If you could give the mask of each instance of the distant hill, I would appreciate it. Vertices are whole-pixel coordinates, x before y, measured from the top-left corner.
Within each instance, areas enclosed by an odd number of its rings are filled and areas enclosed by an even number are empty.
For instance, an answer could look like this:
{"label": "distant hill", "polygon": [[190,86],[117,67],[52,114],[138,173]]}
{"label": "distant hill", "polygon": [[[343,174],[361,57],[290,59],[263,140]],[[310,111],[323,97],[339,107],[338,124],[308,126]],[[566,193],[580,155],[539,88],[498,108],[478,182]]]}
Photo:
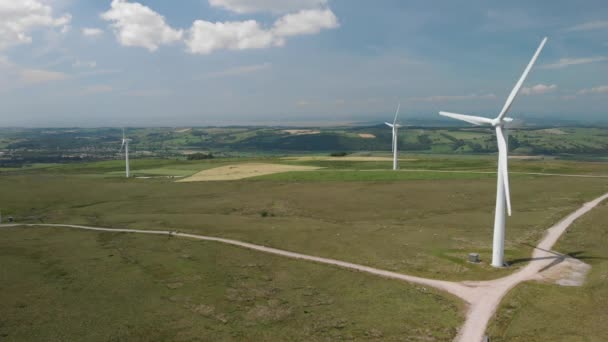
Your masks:
{"label": "distant hill", "polygon": [[[223,154],[253,153],[258,154],[321,152],[391,151],[391,131],[383,125],[368,126],[291,128],[287,127],[227,127],[133,128],[127,129],[127,136],[132,139],[131,148],[135,156],[181,156],[192,153],[210,151],[219,156]],[[118,156],[123,130],[112,128],[82,129],[78,128],[52,129],[16,129],[0,129],[0,164],[5,165],[29,162],[49,162],[79,160],[110,159]],[[509,142],[512,155],[592,155],[605,156],[608,151],[608,128],[578,127],[525,127],[511,129]],[[492,129],[472,127],[441,127],[407,126],[400,130],[399,141],[400,151],[423,153],[492,153],[496,152],[495,139]]]}

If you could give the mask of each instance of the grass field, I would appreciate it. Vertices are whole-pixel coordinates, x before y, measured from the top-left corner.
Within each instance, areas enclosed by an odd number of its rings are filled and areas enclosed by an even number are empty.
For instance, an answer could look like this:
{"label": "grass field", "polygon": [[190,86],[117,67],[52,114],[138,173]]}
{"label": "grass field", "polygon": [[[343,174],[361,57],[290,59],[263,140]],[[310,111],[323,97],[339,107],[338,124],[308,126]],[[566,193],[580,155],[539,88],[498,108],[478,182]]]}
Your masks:
{"label": "grass field", "polygon": [[526,283],[515,289],[505,298],[489,331],[493,341],[608,341],[608,249],[608,204],[604,204],[577,221],[556,246],[556,250],[565,254],[572,254],[593,267],[583,287],[562,287],[554,284],[534,283]]}
{"label": "grass field", "polygon": [[[173,230],[230,238],[297,252],[338,259],[419,276],[450,280],[489,279],[504,276],[520,267],[546,229],[585,202],[608,191],[607,178],[573,178],[513,174],[511,181],[515,215],[507,221],[506,260],[515,262],[510,269],[495,269],[489,266],[495,193],[494,156],[416,156],[402,163],[402,167],[418,171],[389,172],[390,162],[351,160],[217,159],[209,161],[135,160],[132,165],[136,176],[188,176],[200,171],[247,162],[257,162],[326,168],[318,171],[281,173],[244,180],[178,184],[171,179],[124,179],[122,161],[42,166],[0,172],[0,207],[4,216],[13,215],[19,222],[87,224],[106,227]],[[300,261],[292,261],[227,246],[169,238],[35,228],[0,230],[0,301],[0,341],[63,340],[261,340],[403,340],[451,340],[462,321],[462,308],[457,300],[423,288]],[[578,327],[551,336],[546,330],[529,332],[528,314],[534,323],[554,314],[557,330],[563,310],[572,304],[581,317],[590,312],[599,317],[608,316],[593,303],[606,298],[605,268],[593,266],[590,283],[579,290],[539,284],[526,284],[512,293],[491,330],[493,336],[509,340],[577,336]],[[599,222],[606,222],[607,206],[580,221],[567,237],[580,245],[559,245],[566,252],[584,251],[584,256],[603,257],[600,247],[605,245],[605,232]],[[547,172],[596,175],[606,174],[606,163],[547,160],[512,160],[511,169],[521,172]],[[599,318],[581,327],[594,330],[599,342],[606,336]],[[480,252],[483,263],[477,265],[465,262],[468,252]],[[577,237],[580,225],[594,225],[593,233]],[[477,170],[491,173],[451,173],[426,171]],[[589,259],[602,266],[604,259]],[[579,295],[585,300],[573,301],[573,295]]]}
{"label": "grass field", "polygon": [[[81,175],[75,165],[32,171],[23,175],[12,173],[0,177],[0,199],[5,215],[12,214],[22,221],[43,222],[79,223],[115,227],[154,229],[167,228],[196,233],[232,238],[304,253],[340,259],[416,275],[447,279],[484,279],[502,276],[523,265],[518,263],[508,270],[495,270],[484,263],[476,266],[466,263],[467,252],[478,252],[486,262],[490,257],[495,187],[494,174],[419,172],[347,171],[343,168],[357,168],[362,162],[338,162],[326,171],[286,173],[239,181],[183,184],[161,179],[129,180],[107,175],[99,177],[93,171],[95,165],[84,165]],[[508,222],[506,260],[516,260],[527,256],[544,230],[586,201],[608,190],[608,181],[601,179],[514,175],[512,179],[514,215]],[[419,161],[418,167],[443,170],[460,162],[471,167],[491,164],[487,157],[446,159],[434,158]],[[224,160],[192,163],[163,161],[157,168],[193,168],[204,164],[208,168],[224,165]],[[578,163],[575,172],[597,172],[599,163]],[[113,173],[116,165],[109,163],[98,171]],[[141,161],[142,165],[150,169],[155,168],[151,161]]]}
{"label": "grass field", "polygon": [[[330,170],[392,170],[392,159],[386,154],[369,154],[369,155],[341,158],[330,158],[326,156],[312,155],[297,157],[270,157],[220,158],[203,161],[189,161],[181,159],[137,159],[131,160],[132,173],[136,176],[190,176],[200,171],[230,165],[245,163],[266,163],[320,167]],[[440,170],[481,171],[496,172],[496,156],[490,155],[464,155],[464,156],[404,154],[400,156],[400,168],[411,170]],[[120,177],[124,175],[124,160],[111,160],[102,162],[57,164],[32,164],[22,168],[0,168],[0,175],[37,173],[52,174],[74,174],[79,175],[86,174],[105,177]],[[604,175],[608,176],[607,162],[602,162],[559,160],[541,157],[543,159],[514,159],[509,162],[510,170],[514,172],[539,172],[565,174]]]}
{"label": "grass field", "polygon": [[405,171],[395,172],[391,170],[373,171],[375,170],[333,170],[325,171],[321,170],[319,171],[297,172],[289,172],[260,176],[251,179],[256,180],[264,180],[290,182],[326,182],[330,181],[337,182],[368,181],[372,182],[381,181],[396,181],[419,180],[440,180],[461,179],[463,180],[495,178],[495,174],[489,173],[449,173],[421,171]]}
{"label": "grass field", "polygon": [[86,232],[43,228],[0,229],[0,341],[278,341],[376,340],[401,341],[406,335],[409,340],[451,341],[462,320],[462,307],[455,301],[430,289],[311,263],[294,261],[217,244],[164,237],[152,237],[123,234]]}

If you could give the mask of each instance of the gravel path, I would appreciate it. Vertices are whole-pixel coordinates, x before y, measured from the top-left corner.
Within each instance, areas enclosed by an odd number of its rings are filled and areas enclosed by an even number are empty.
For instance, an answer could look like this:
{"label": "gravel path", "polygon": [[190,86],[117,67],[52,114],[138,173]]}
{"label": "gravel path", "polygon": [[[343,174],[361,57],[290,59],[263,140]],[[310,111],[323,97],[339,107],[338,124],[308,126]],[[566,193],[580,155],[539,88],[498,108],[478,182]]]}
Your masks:
{"label": "gravel path", "polygon": [[560,237],[574,221],[588,212],[608,198],[608,193],[590,202],[586,203],[580,208],[547,230],[546,235],[536,247],[533,253],[532,260],[528,265],[517,272],[505,277],[496,280],[476,282],[469,281],[460,283],[474,289],[474,297],[461,297],[470,303],[465,324],[456,340],[464,342],[475,341],[481,341],[483,337],[489,321],[496,311],[502,299],[509,291],[522,282],[537,279],[539,275],[539,271],[553,262],[556,256],[551,249]]}
{"label": "gravel path", "polygon": [[517,272],[499,279],[488,281],[476,281],[454,282],[417,277],[338,260],[307,255],[259,245],[228,239],[169,231],[142,230],[94,227],[64,224],[18,224],[0,225],[3,228],[27,226],[70,228],[94,231],[132,233],[173,236],[221,243],[295,259],[304,260],[325,264],[384,277],[432,287],[452,294],[464,300],[469,306],[465,323],[455,341],[467,342],[482,341],[488,322],[495,312],[502,299],[509,291],[520,283],[538,278],[540,270],[552,263],[556,253],[549,251],[559,238],[574,221],[608,198],[608,193],[583,206],[549,229],[533,253],[532,260],[528,265]]}

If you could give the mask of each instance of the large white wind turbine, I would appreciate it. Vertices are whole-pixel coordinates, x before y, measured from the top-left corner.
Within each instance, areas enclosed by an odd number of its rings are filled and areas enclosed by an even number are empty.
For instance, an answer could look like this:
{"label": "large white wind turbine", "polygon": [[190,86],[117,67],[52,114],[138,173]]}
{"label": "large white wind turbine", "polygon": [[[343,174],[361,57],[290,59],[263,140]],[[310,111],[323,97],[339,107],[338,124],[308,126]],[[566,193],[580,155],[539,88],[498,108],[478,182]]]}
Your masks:
{"label": "large white wind turbine", "polygon": [[124,128],[123,129],[123,134],[122,143],[120,151],[121,153],[124,147],[125,151],[125,155],[126,171],[126,178],[130,178],[130,173],[129,154],[129,142],[132,140],[126,138]]}
{"label": "large white wind turbine", "polygon": [[495,215],[493,243],[492,267],[504,267],[504,261],[505,218],[505,206],[510,217],[512,215],[511,206],[509,182],[508,167],[508,132],[506,131],[505,124],[514,120],[506,116],[510,109],[524,82],[542,50],[547,40],[546,36],[542,41],[524,72],[507,99],[505,104],[497,117],[493,119],[481,117],[444,112],[440,112],[441,115],[470,123],[477,126],[486,125],[494,126],[496,132],[498,153],[497,193]]}
{"label": "large white wind turbine", "polygon": [[397,119],[399,114],[400,108],[400,103],[399,103],[394,120],[393,124],[391,124],[387,122],[385,122],[386,125],[392,128],[392,141],[393,163],[393,170],[397,170],[398,168],[398,129],[403,126],[397,124]]}

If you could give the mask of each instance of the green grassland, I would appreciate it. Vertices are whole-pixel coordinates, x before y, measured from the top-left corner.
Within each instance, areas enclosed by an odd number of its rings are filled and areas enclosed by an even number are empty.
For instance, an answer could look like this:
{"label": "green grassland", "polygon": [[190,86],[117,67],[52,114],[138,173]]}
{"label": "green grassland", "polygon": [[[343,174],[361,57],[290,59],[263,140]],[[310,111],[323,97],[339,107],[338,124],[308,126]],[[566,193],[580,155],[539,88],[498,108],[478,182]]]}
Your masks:
{"label": "green grassland", "polygon": [[555,249],[562,253],[572,255],[591,265],[591,270],[586,281],[582,287],[562,287],[554,284],[534,283],[525,283],[516,288],[506,297],[493,322],[489,331],[493,341],[608,341],[608,249],[608,204],[604,203],[575,223],[558,243]]}
{"label": "green grassland", "polygon": [[[330,160],[301,160],[267,156],[259,157],[220,158],[201,161],[191,161],[178,158],[168,159],[157,158],[151,159],[139,158],[131,160],[131,168],[134,176],[189,176],[195,173],[207,169],[236,163],[257,162],[313,166],[322,167],[324,171],[351,170],[379,171],[392,169],[392,161],[342,161],[338,159]],[[496,172],[496,155],[435,155],[401,154],[400,168],[407,171],[418,170]],[[109,160],[100,162],[58,164],[54,163],[46,164],[42,163],[30,164],[17,168],[0,168],[1,174],[23,174],[38,173],[42,170],[47,174],[72,174],[79,175],[86,174],[107,177],[117,177],[124,174],[124,160]],[[608,164],[604,162],[584,162],[569,160],[562,160],[551,158],[525,160],[513,160],[509,162],[510,171],[526,173],[547,173],[608,176]],[[385,153],[364,153],[356,156],[377,156],[390,157]]]}
{"label": "green grassland", "polygon": [[[391,172],[391,161],[302,161],[278,158],[220,158],[203,161],[167,159],[133,159],[132,168],[136,176],[186,176],[209,168],[243,162],[262,162],[322,166],[320,171],[283,173],[237,181],[189,183],[176,183],[170,178],[123,179],[124,164],[120,161],[40,165],[0,172],[0,207],[4,216],[13,215],[21,223],[69,223],[121,228],[174,230],[235,239],[318,256],[328,257],[415,275],[448,280],[490,279],[504,276],[526,265],[517,261],[528,257],[543,231],[588,200],[608,191],[608,179],[512,174],[514,216],[508,220],[506,259],[515,262],[509,269],[490,268],[496,161],[494,156],[403,155],[402,168],[415,171]],[[227,246],[172,238],[38,228],[0,229],[0,301],[0,339],[9,341],[60,340],[286,340],[402,340],[405,335],[414,340],[451,340],[462,321],[462,309],[454,298],[419,287],[301,261],[293,261]],[[499,318],[491,336],[519,337],[526,328],[512,313],[523,309],[517,306],[543,294],[548,304],[568,297],[549,285],[524,284],[524,291]],[[606,163],[547,159],[511,161],[511,169],[520,172],[549,172],[606,176]],[[589,300],[579,303],[581,312],[598,312],[591,299],[605,295],[603,268],[590,287],[580,290]],[[585,250],[586,255],[601,257],[601,225],[583,237],[594,246],[563,247],[565,252]],[[479,252],[483,261],[479,266],[465,262],[469,252]],[[583,218],[596,225],[606,219],[591,215]],[[511,320],[523,328],[509,329]],[[572,238],[584,220],[567,237]],[[598,326],[596,336],[605,336]]]}
{"label": "green grassland", "polygon": [[[72,164],[32,170],[23,173],[9,172],[0,177],[0,202],[4,213],[16,215],[20,221],[74,223],[147,229],[169,229],[238,239],[299,252],[335,258],[402,272],[443,279],[484,279],[502,276],[523,265],[518,263],[508,270],[495,270],[486,264],[472,265],[465,262],[467,253],[478,252],[486,262],[490,255],[495,189],[495,175],[491,173],[466,173],[366,171],[365,162],[339,162],[330,167],[328,162],[320,162],[327,170],[278,174],[240,181],[192,183],[175,183],[170,179],[123,179],[120,162],[104,162],[89,164]],[[519,259],[531,254],[529,244],[536,244],[544,230],[586,201],[608,190],[608,180],[603,178],[571,178],[513,174],[512,189],[515,215],[510,219],[506,252],[508,261]],[[138,175],[138,167],[158,175],[179,173],[186,174],[236,161],[218,159],[204,162],[162,161],[154,166],[154,160],[136,161],[133,170]],[[470,168],[494,169],[490,157],[416,159],[412,168],[442,170],[460,163]],[[601,170],[602,163],[579,163],[560,161],[558,165],[570,165],[570,171],[595,173]],[[515,162],[521,169],[546,170],[553,161]],[[298,162],[269,158],[261,161],[293,163]],[[390,167],[390,162],[368,162],[378,166]]]}
{"label": "green grassland", "polygon": [[388,170],[377,171],[371,170],[320,170],[322,171],[288,172],[275,174],[256,177],[251,179],[261,181],[268,180],[286,182],[359,182],[363,181],[372,182],[426,180],[451,180],[455,179],[466,180],[475,180],[487,178],[495,179],[495,175],[491,173],[482,174],[472,173],[451,173],[420,171],[406,172],[408,171],[395,172]]}
{"label": "green grassland", "polygon": [[401,341],[405,336],[412,340],[451,341],[462,321],[462,306],[455,300],[430,289],[311,263],[295,261],[218,244],[165,237],[153,237],[125,234],[88,232],[41,228],[0,229],[0,340],[6,341],[286,341],[368,340]]}

